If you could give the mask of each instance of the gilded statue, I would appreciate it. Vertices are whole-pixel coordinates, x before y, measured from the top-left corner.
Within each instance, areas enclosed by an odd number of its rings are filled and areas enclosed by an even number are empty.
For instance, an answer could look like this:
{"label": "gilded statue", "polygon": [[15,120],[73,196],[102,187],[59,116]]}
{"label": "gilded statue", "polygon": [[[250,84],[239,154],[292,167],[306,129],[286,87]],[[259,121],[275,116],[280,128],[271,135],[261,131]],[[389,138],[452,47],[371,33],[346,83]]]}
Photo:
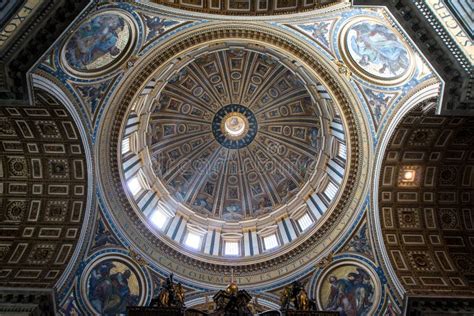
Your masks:
{"label": "gilded statue", "polygon": [[184,290],[181,284],[182,283],[174,284],[173,279],[173,274],[171,274],[166,280],[165,282],[161,281],[160,289],[157,297],[153,298],[150,304],[151,306],[164,307],[168,307],[183,308],[184,306],[185,297]]}
{"label": "gilded statue", "polygon": [[310,304],[309,299],[307,293],[303,287],[298,294],[297,297],[297,306],[298,310],[307,311],[310,309]]}
{"label": "gilded statue", "polygon": [[281,309],[285,310],[289,308],[290,306],[291,301],[292,287],[289,285],[287,285],[282,292],[280,296]]}
{"label": "gilded statue", "polygon": [[184,290],[181,284],[182,283],[178,283],[175,287],[176,300],[179,306],[184,306],[185,297]]}
{"label": "gilded statue", "polygon": [[160,290],[158,297],[159,305],[162,306],[168,306],[169,304],[169,293],[167,289],[163,287]]}
{"label": "gilded statue", "polygon": [[295,281],[291,285],[287,285],[283,290],[280,296],[281,310],[289,310],[292,306],[296,310],[301,311],[305,311],[316,310],[316,304],[313,300],[309,299],[309,296],[304,288],[299,282]]}

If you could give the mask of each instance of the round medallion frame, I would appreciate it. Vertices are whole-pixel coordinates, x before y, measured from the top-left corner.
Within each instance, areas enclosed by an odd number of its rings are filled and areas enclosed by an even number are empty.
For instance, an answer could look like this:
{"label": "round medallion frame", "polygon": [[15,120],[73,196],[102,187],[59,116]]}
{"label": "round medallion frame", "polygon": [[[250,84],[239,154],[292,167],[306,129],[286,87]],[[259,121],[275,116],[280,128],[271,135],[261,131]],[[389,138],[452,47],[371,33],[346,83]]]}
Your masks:
{"label": "round medallion frame", "polygon": [[[389,26],[381,19],[370,16],[363,17],[359,16],[348,21],[341,31],[338,40],[339,51],[344,62],[349,68],[352,71],[363,79],[369,82],[383,86],[391,86],[399,84],[407,80],[413,76],[415,69],[415,56],[410,46],[399,36],[399,32],[394,28]],[[394,34],[399,42],[403,45],[407,53],[408,61],[409,65],[405,72],[401,74],[387,78],[385,77],[376,75],[363,68],[354,58],[351,53],[349,47],[349,34],[353,27],[362,22],[367,22],[380,25],[386,28]]]}
{"label": "round medallion frame", "polygon": [[[65,70],[72,75],[81,78],[89,78],[100,77],[120,67],[130,56],[137,43],[137,26],[135,20],[128,12],[121,10],[110,10],[106,11],[100,11],[84,20],[76,27],[66,39],[61,47],[60,58],[60,63]],[[127,42],[116,58],[114,58],[109,62],[97,68],[88,70],[79,70],[70,64],[67,57],[67,47],[72,39],[82,27],[96,18],[104,15],[116,15],[123,20],[128,30],[129,36]]]}
{"label": "round medallion frame", "polygon": [[373,304],[371,308],[367,314],[372,315],[379,305],[381,300],[382,285],[376,273],[372,268],[358,260],[352,259],[343,259],[335,262],[328,266],[318,278],[316,285],[317,301],[318,307],[320,310],[324,310],[323,305],[321,299],[321,290],[323,283],[330,274],[337,269],[346,266],[351,266],[361,268],[368,273],[374,286],[374,297]]}
{"label": "round medallion frame", "polygon": [[145,304],[146,298],[146,294],[148,290],[148,285],[146,281],[146,278],[143,272],[136,264],[131,261],[126,257],[120,254],[113,254],[105,253],[90,261],[85,267],[81,274],[80,282],[79,286],[81,295],[83,298],[84,304],[88,311],[94,314],[99,314],[96,310],[92,305],[88,298],[88,292],[87,294],[88,287],[89,277],[93,269],[97,267],[100,264],[108,260],[118,262],[130,268],[135,275],[137,279],[140,292],[140,297],[137,305],[141,306]]}

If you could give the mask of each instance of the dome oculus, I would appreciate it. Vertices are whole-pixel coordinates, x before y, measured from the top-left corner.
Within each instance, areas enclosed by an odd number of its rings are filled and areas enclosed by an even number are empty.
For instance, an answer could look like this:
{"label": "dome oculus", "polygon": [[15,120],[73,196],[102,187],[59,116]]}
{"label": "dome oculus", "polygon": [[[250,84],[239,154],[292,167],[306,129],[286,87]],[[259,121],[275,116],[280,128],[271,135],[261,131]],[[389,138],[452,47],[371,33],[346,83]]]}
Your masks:
{"label": "dome oculus", "polygon": [[228,136],[237,137],[241,137],[244,133],[246,128],[248,128],[248,121],[244,118],[246,117],[242,117],[236,113],[229,113],[228,117],[224,118],[223,122],[224,126],[224,132],[226,132]]}

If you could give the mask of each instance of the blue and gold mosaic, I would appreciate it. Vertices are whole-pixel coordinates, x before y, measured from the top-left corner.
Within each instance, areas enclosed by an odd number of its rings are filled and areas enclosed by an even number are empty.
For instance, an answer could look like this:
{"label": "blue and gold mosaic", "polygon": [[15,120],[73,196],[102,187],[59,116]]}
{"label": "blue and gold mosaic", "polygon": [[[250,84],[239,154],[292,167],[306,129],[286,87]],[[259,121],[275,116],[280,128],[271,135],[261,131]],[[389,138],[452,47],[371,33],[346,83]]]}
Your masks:
{"label": "blue and gold mosaic", "polygon": [[[257,121],[251,110],[239,104],[231,104],[223,107],[216,113],[212,122],[212,131],[215,138],[219,144],[229,149],[239,149],[248,146],[254,139],[258,129]],[[228,129],[231,122],[226,123],[227,121],[235,120],[234,124],[237,129],[237,135],[232,137],[232,133],[226,133],[226,129]]]}

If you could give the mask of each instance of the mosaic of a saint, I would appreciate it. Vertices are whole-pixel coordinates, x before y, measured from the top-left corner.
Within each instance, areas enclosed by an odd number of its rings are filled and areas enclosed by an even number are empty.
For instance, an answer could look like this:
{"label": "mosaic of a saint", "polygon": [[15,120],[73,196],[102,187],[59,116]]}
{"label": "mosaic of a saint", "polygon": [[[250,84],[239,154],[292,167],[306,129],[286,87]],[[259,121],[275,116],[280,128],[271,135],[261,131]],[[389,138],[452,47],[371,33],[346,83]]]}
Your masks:
{"label": "mosaic of a saint", "polygon": [[126,313],[126,307],[139,304],[139,292],[138,281],[135,273],[130,270],[128,266],[120,262],[108,260],[101,263],[91,271],[88,281],[88,299],[94,309],[102,315],[113,315]]}
{"label": "mosaic of a saint", "polygon": [[362,22],[356,24],[349,30],[348,39],[349,50],[352,56],[361,68],[374,75],[386,78],[394,78],[403,74],[409,69],[409,59],[407,50],[394,33],[385,26],[379,24],[368,22]]}
{"label": "mosaic of a saint", "polygon": [[80,71],[96,69],[110,64],[113,60],[119,56],[127,44],[129,39],[130,33],[125,21],[121,16],[114,14],[103,14],[95,17],[81,26],[70,39],[66,46],[66,58],[70,66]]}
{"label": "mosaic of a saint", "polygon": [[321,299],[324,310],[331,311],[337,311],[342,316],[363,316],[368,315],[374,303],[375,288],[370,276],[365,270],[359,267],[347,266],[343,266],[336,269],[329,275],[325,279],[322,286],[322,295]]}

